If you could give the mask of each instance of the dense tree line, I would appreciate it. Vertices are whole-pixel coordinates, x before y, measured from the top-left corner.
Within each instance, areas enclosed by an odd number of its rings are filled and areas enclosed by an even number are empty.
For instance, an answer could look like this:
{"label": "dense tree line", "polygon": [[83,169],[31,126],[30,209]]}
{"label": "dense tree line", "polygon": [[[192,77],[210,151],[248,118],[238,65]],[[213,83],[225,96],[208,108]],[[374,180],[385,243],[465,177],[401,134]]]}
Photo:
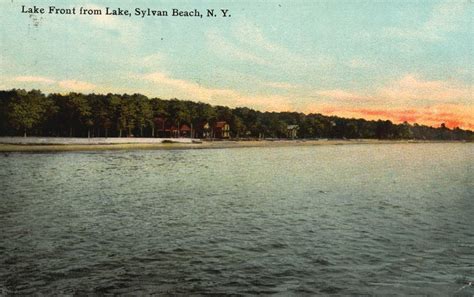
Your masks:
{"label": "dense tree line", "polygon": [[298,138],[334,138],[415,139],[448,140],[474,140],[474,132],[457,128],[449,129],[443,124],[438,128],[406,123],[395,124],[387,120],[369,121],[362,119],[350,119],[318,114],[306,114],[294,112],[262,112],[243,107],[235,108],[220,106],[212,106],[205,103],[179,100],[175,99],[167,100],[152,98],[139,94],[128,95],[108,94],[107,95],[71,93],[67,95],[53,94],[46,95],[37,90],[13,90],[0,92],[0,136],[24,135],[33,136],[89,137],[123,137],[127,136],[148,137],[157,137],[165,125],[174,125],[178,127],[185,124],[197,129],[207,122],[212,124],[218,121],[225,121],[230,124],[232,138],[286,138],[288,125],[299,125]]}

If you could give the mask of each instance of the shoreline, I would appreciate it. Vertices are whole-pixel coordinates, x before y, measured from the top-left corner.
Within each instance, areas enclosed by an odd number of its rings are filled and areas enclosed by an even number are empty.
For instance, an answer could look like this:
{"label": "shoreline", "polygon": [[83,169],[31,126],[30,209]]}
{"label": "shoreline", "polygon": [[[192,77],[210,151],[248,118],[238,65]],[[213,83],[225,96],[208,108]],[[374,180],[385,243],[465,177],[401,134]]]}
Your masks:
{"label": "shoreline", "polygon": [[10,140],[9,143],[3,142],[0,137],[0,152],[64,152],[87,151],[131,150],[169,150],[192,149],[216,149],[239,148],[262,147],[281,147],[304,146],[335,145],[382,144],[408,144],[431,143],[468,143],[464,141],[447,141],[425,140],[393,140],[359,139],[337,140],[332,139],[310,140],[248,140],[236,140],[201,141],[198,139],[171,139],[117,138],[107,142],[101,141],[88,140],[78,143],[72,141],[68,143],[55,141],[55,139],[48,139],[51,141],[44,141],[44,137],[40,142],[36,141],[25,141],[24,137],[15,142]]}

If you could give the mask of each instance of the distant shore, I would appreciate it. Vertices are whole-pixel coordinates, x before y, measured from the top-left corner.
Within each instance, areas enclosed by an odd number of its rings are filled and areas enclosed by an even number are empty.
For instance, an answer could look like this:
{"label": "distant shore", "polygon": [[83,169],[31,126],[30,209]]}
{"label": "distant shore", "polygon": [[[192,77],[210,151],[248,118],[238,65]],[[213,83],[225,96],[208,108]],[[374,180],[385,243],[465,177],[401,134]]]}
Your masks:
{"label": "distant shore", "polygon": [[118,150],[143,150],[198,149],[242,148],[249,147],[278,147],[301,146],[335,145],[376,144],[386,144],[427,143],[461,143],[458,141],[435,141],[413,140],[387,140],[365,139],[336,140],[332,139],[308,140],[231,140],[202,141],[198,139],[182,138],[165,139],[155,138],[68,138],[4,137],[0,137],[0,152],[51,152],[74,151],[95,151]]}

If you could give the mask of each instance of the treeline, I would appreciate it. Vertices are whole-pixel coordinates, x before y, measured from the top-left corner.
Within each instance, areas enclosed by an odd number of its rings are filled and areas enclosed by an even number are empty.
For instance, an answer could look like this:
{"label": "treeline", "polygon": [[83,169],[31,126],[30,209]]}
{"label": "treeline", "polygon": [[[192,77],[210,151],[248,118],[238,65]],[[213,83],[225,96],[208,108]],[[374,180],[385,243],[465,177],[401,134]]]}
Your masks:
{"label": "treeline", "polygon": [[67,95],[55,94],[46,95],[38,90],[28,91],[15,89],[8,91],[0,91],[0,136],[45,136],[68,137],[123,137],[127,136],[146,137],[157,137],[166,124],[178,127],[185,124],[198,129],[206,122],[212,124],[218,121],[226,121],[230,126],[230,133],[232,138],[287,138],[287,125],[298,125],[298,138],[341,138],[354,139],[358,138],[391,139],[463,140],[474,141],[474,132],[457,128],[449,129],[443,124],[438,128],[415,124],[395,124],[387,120],[369,121],[362,119],[350,119],[318,114],[306,114],[294,112],[262,112],[243,107],[235,108],[220,106],[212,106],[205,103],[179,100],[175,99],[167,100],[152,98],[139,94],[127,95],[109,94],[105,95],[73,93]]}

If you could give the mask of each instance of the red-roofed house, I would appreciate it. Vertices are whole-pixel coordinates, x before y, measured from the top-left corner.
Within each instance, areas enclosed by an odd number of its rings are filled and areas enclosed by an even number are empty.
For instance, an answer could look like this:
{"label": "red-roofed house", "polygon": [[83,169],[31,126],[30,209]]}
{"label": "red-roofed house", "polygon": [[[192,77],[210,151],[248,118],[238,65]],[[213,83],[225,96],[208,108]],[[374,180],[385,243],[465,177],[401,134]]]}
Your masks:
{"label": "red-roofed house", "polygon": [[218,123],[217,121],[214,127],[214,136],[217,138],[230,138],[230,126],[227,122],[223,121],[219,121]]}
{"label": "red-roofed house", "polygon": [[191,134],[191,129],[188,125],[184,124],[182,126],[181,124],[180,132],[180,136],[185,137],[189,137]]}

